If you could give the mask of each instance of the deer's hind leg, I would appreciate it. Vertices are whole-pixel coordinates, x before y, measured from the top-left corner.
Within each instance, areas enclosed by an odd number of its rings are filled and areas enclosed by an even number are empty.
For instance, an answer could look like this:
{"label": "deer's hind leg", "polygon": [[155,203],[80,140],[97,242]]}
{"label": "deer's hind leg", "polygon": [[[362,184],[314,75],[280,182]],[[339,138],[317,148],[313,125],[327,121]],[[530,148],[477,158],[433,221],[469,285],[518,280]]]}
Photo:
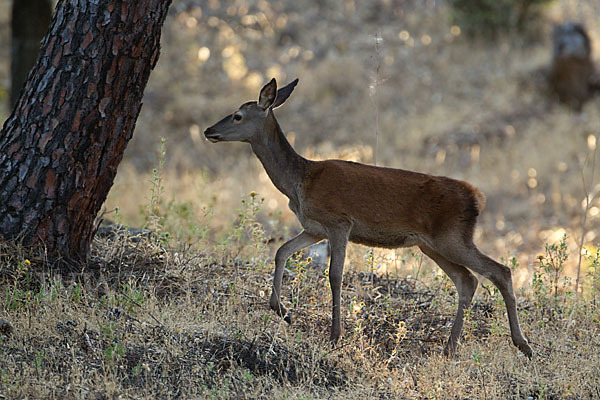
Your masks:
{"label": "deer's hind leg", "polygon": [[451,262],[431,248],[421,244],[419,246],[422,252],[428,256],[437,263],[440,268],[448,275],[455,285],[458,293],[458,307],[456,316],[452,326],[450,335],[444,350],[444,355],[450,355],[455,353],[463,327],[464,317],[464,312],[470,305],[473,297],[478,285],[478,279],[468,269],[462,266]]}
{"label": "deer's hind leg", "polygon": [[514,294],[511,271],[508,267],[497,262],[480,252],[474,244],[455,241],[439,241],[435,243],[435,250],[445,258],[454,263],[467,267],[473,271],[489,279],[499,290],[505,302],[513,344],[523,353],[531,359],[533,352],[521,330],[518,318],[516,298]]}

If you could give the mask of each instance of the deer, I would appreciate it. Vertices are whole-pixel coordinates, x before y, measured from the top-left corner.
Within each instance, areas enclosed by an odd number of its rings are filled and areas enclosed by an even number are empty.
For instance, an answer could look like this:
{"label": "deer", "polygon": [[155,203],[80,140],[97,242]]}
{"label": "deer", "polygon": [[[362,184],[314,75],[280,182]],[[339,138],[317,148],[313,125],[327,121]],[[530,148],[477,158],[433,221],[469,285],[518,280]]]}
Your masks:
{"label": "deer", "polygon": [[340,160],[315,161],[304,158],[295,151],[286,138],[273,111],[286,101],[298,83],[298,78],[279,90],[274,77],[260,91],[258,101],[245,102],[236,110],[205,130],[204,135],[211,143],[232,141],[249,143],[275,187],[289,199],[289,207],[296,216],[303,229],[299,234],[283,244],[276,252],[272,291],[269,302],[269,307],[288,323],[292,322],[290,313],[281,302],[282,277],[287,259],[297,251],[326,239],[330,247],[329,279],[332,297],[332,318],[330,339],[334,346],[342,334],[341,307],[341,291],[345,259],[348,242],[382,248],[396,248],[417,246],[447,274],[456,287],[458,295],[458,308],[444,351],[445,355],[455,355],[462,330],[465,311],[470,305],[479,281],[472,271],[490,280],[499,290],[505,302],[513,344],[530,359],[534,354],[520,327],[510,268],[495,261],[478,250],[472,239],[477,218],[485,203],[485,196],[469,183],[447,177]]}
{"label": "deer", "polygon": [[583,105],[591,96],[597,88],[597,75],[592,58],[592,49],[590,37],[582,24],[567,22],[563,24],[554,26],[552,35],[553,49],[552,60],[548,76],[548,82],[550,87],[555,93],[560,101],[570,106],[577,111],[581,111]]}

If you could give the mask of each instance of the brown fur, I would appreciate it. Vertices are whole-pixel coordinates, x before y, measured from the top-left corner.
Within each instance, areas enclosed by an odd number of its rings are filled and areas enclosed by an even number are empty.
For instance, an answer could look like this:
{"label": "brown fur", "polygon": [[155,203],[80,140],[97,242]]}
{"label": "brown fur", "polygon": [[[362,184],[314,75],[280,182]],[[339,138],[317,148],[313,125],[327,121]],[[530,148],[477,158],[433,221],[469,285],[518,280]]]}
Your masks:
{"label": "brown fur", "polygon": [[550,71],[549,80],[550,86],[557,96],[560,101],[569,105],[576,109],[580,109],[586,100],[590,97],[591,91],[591,79],[594,72],[594,68],[590,59],[567,58],[555,60]]}
{"label": "brown fur", "polygon": [[561,102],[565,103],[578,110],[582,108],[583,104],[589,99],[594,88],[593,80],[594,74],[594,67],[591,56],[591,45],[589,36],[582,25],[569,22],[555,26],[553,32],[553,56],[548,77],[549,86]]}
{"label": "brown fur", "polygon": [[[434,176],[399,169],[385,168],[338,160],[328,160],[310,164],[303,186],[304,198],[311,212],[305,215],[310,218],[320,220],[327,217],[333,220],[348,217],[356,227],[366,226],[374,227],[371,237],[351,232],[350,241],[371,246],[393,248],[403,246],[406,234],[434,236],[459,224],[465,226],[474,225],[477,217],[483,205],[484,194],[467,183],[446,177]],[[403,228],[398,232],[398,226]]]}

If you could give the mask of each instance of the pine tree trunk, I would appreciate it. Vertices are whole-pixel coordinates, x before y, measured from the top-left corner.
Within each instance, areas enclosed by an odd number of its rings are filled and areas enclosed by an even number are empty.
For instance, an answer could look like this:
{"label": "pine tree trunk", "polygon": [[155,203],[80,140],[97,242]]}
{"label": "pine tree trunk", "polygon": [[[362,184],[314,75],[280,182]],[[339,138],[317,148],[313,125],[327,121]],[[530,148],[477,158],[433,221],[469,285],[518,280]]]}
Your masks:
{"label": "pine tree trunk", "polygon": [[11,83],[10,102],[12,108],[15,105],[29,72],[35,64],[40,47],[40,42],[46,33],[51,20],[52,8],[50,0],[13,0],[11,26]]}
{"label": "pine tree trunk", "polygon": [[48,34],[43,40],[36,64],[26,83],[16,107],[0,132],[0,239],[19,240],[26,246],[44,246],[49,254],[73,260],[85,258],[95,231],[94,221],[111,187],[125,148],[132,135],[141,107],[142,95],[150,74],[158,59],[160,34],[171,0],[61,0],[57,5]]}

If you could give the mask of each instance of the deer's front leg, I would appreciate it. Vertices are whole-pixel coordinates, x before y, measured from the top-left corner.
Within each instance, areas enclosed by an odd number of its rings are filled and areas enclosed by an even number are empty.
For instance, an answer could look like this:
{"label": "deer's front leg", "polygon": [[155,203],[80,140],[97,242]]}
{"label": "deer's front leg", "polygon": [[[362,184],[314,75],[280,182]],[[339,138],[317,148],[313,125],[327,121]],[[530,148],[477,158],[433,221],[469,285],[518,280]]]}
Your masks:
{"label": "deer's front leg", "polygon": [[286,322],[291,323],[291,318],[284,306],[281,303],[281,289],[283,273],[287,259],[294,253],[323,239],[303,231],[298,235],[282,245],[276,253],[275,262],[275,267],[272,293],[270,299],[270,308],[276,312],[279,316],[283,317]]}
{"label": "deer's front leg", "polygon": [[329,240],[331,248],[331,255],[329,273],[329,278],[332,294],[333,307],[332,312],[331,341],[335,344],[339,339],[342,333],[341,312],[341,291],[343,275],[343,270],[346,252],[346,248],[350,231],[350,226],[340,227],[333,230],[329,231]]}

